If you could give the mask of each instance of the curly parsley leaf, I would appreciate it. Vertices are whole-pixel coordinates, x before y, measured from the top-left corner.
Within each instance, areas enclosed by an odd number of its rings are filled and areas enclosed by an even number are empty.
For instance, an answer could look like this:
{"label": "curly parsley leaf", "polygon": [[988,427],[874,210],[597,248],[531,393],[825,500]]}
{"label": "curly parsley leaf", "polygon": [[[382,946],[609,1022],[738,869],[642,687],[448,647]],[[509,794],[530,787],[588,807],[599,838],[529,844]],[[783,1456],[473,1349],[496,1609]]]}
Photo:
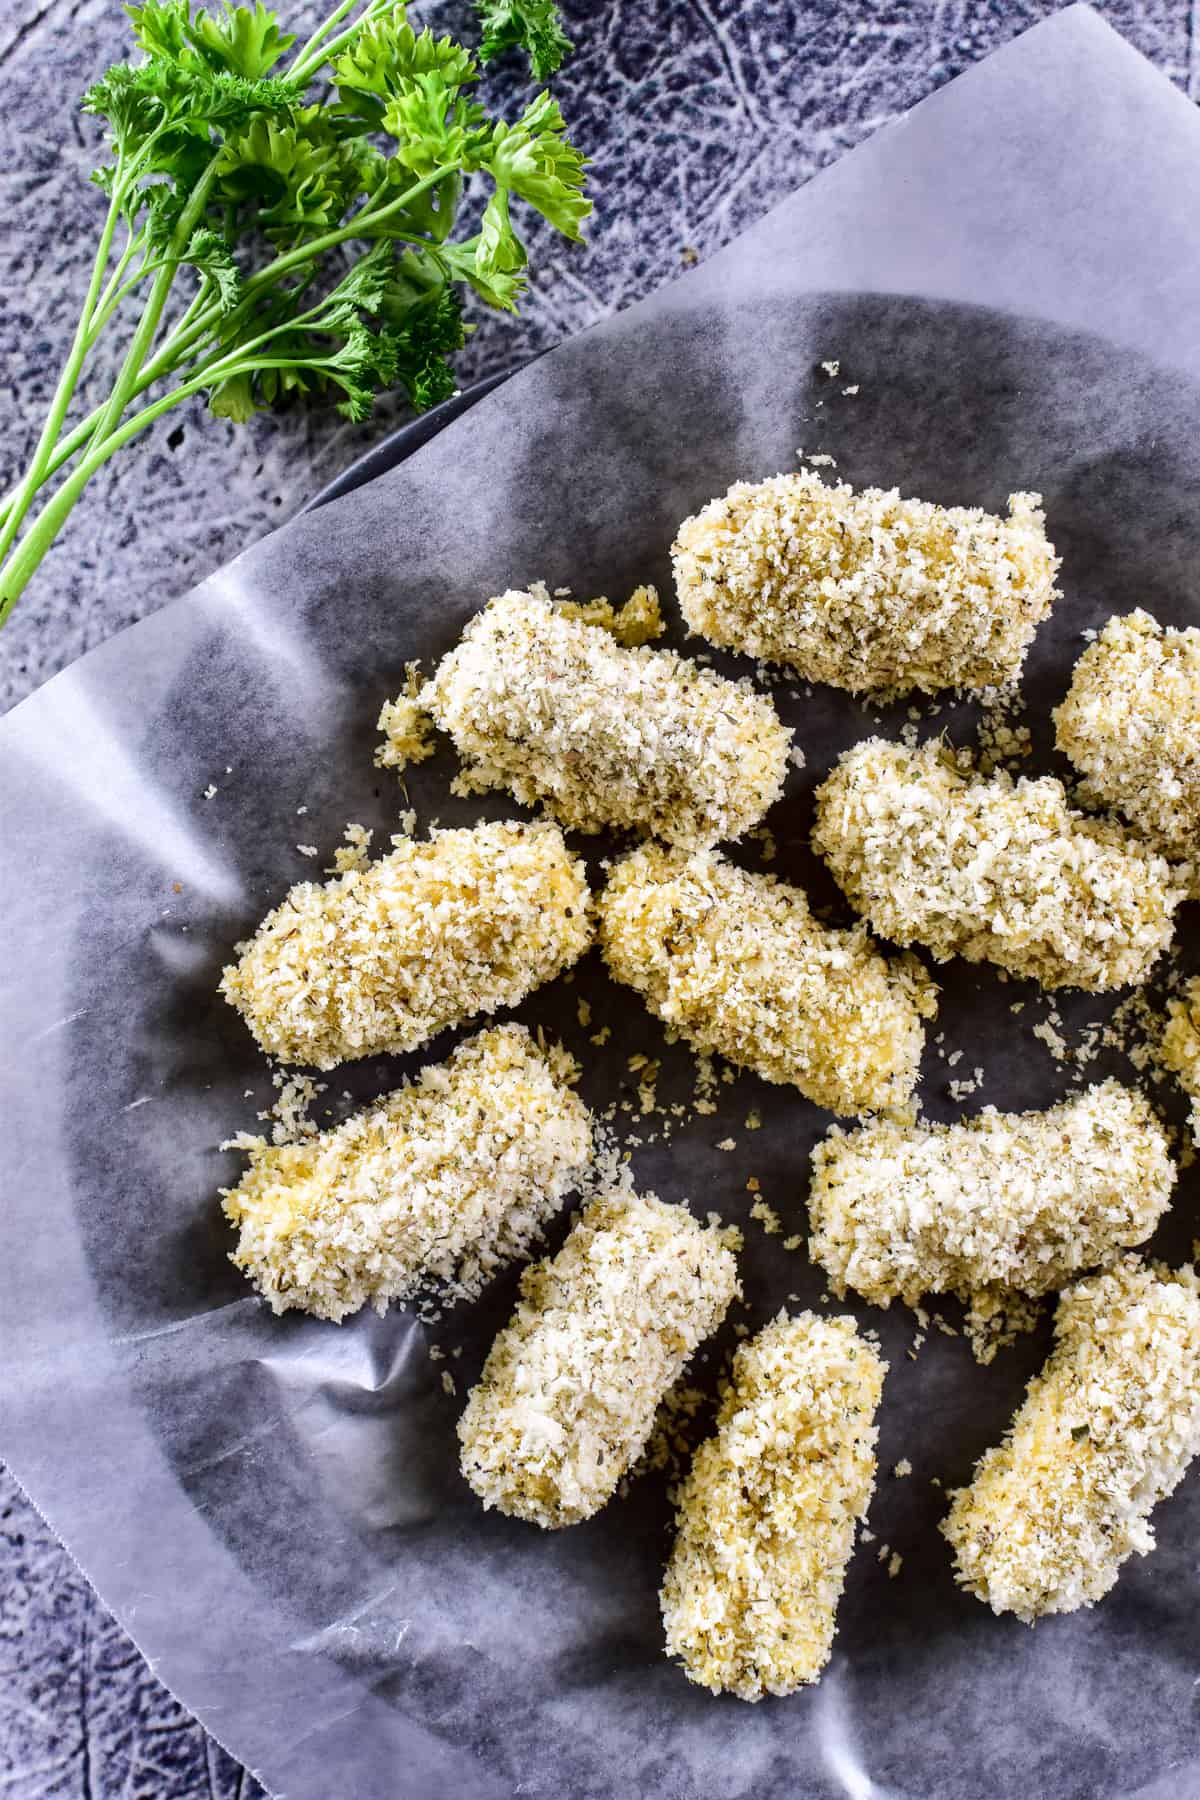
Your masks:
{"label": "curly parsley leaf", "polygon": [[528,55],[534,80],[544,81],[557,71],[574,47],[563,28],[560,10],[553,0],[475,0],[475,8],[483,33],[479,55],[485,65],[511,49],[524,49]]}

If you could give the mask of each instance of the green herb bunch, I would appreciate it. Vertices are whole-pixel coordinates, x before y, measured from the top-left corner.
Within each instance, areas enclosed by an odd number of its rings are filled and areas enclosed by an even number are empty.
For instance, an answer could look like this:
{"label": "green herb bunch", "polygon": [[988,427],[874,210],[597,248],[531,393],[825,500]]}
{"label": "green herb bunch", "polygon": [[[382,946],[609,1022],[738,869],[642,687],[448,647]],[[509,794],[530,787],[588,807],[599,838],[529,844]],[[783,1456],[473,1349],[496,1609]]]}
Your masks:
{"label": "green herb bunch", "polygon": [[[127,8],[141,58],[112,68],[84,96],[83,109],[106,122],[109,157],[92,177],[109,202],[81,315],[38,442],[23,478],[0,505],[0,624],[5,620],[93,475],[122,447],[171,408],[203,392],[213,413],[240,421],[294,396],[326,395],[352,420],[365,417],[378,393],[399,388],[422,410],[454,391],[450,357],[465,341],[461,296],[469,289],[491,306],[514,312],[525,283],[527,254],[512,218],[515,203],[528,205],[573,241],[591,207],[583,192],[585,160],[568,140],[558,103],[541,91],[513,124],[490,116],[473,94],[480,70],[471,52],[448,37],[415,30],[398,0],[343,0],[302,46],[262,4],[193,11],[191,0],[147,0]],[[539,79],[554,71],[570,46],[549,0],[477,0],[485,57],[524,46]],[[89,357],[102,333],[136,315],[111,393],[69,431],[65,422]],[[488,198],[474,235],[455,236],[464,184],[477,175]]]}

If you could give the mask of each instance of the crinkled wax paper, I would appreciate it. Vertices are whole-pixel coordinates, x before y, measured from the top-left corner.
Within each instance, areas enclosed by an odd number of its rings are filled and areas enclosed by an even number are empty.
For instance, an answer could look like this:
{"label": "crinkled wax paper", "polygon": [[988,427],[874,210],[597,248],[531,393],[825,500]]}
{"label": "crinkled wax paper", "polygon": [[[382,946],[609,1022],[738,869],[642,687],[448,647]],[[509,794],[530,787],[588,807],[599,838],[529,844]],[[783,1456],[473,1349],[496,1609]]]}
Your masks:
{"label": "crinkled wax paper", "polygon": [[[1000,507],[1014,488],[1043,490],[1066,596],[1038,637],[1027,673],[1038,770],[1055,766],[1047,720],[1089,627],[1138,604],[1175,624],[1200,617],[1200,116],[1089,12],[1071,9],[976,68],[805,188],[705,267],[535,364],[385,478],[270,537],[182,601],[104,645],[25,702],[1,725],[5,1067],[0,1449],[162,1678],[225,1744],[289,1800],[465,1800],[494,1795],[790,1800],[797,1796],[1179,1795],[1200,1792],[1196,1617],[1200,1479],[1193,1477],[1155,1516],[1160,1543],[1095,1610],[1025,1628],[957,1592],[937,1525],[944,1494],[999,1431],[1046,1346],[1044,1328],[979,1370],[962,1339],[933,1331],[913,1358],[914,1316],[859,1309],[890,1357],[873,1532],[852,1563],[833,1663],[817,1689],[753,1708],[694,1689],[662,1655],[656,1597],[669,1520],[663,1475],[649,1475],[587,1525],[552,1535],[481,1511],[456,1470],[455,1415],[514,1293],[515,1275],[430,1329],[399,1309],[337,1327],[265,1310],[232,1267],[215,1192],[241,1165],[216,1147],[273,1099],[268,1072],[214,984],[231,948],[293,881],[314,873],[297,842],[331,855],[347,820],[395,831],[403,790],[372,764],[375,716],[411,658],[436,659],[489,594],[534,578],[620,599],[636,581],[658,581],[675,622],[667,553],[676,522],[731,481],[794,466],[797,446],[834,455],[841,475],[944,501]],[[808,1150],[829,1120],[795,1095],[742,1076],[720,1088],[719,1111],[655,1142],[659,1122],[621,1114],[640,1184],[744,1224],[748,1324],[823,1291],[807,1260],[749,1218],[751,1177],[790,1233],[804,1231]],[[953,1072],[930,1041],[922,1083],[932,1113],[954,1117],[950,1081],[985,1071],[966,1106],[1050,1104],[1069,1078],[1031,1029],[1049,1010],[1035,990],[962,965],[945,971],[942,1050],[964,1052]],[[631,1053],[662,1059],[661,1099],[691,1094],[692,1060],[592,960],[520,1010],[578,1051],[592,1103],[634,1097]],[[812,789],[836,754],[876,725],[895,735],[907,717],[790,683],[778,699],[808,758],[770,818],[777,870],[837,900],[807,848]],[[445,753],[408,782],[421,827],[515,810],[452,799]],[[333,1075],[322,1103],[340,1113],[417,1064],[380,1059]],[[1178,1258],[1196,1235],[1194,1171],[1154,1247]],[[947,705],[918,728],[971,738],[972,709]],[[1108,1015],[1112,1001],[1061,999],[1068,1028]],[[697,1369],[711,1384],[729,1333]]]}

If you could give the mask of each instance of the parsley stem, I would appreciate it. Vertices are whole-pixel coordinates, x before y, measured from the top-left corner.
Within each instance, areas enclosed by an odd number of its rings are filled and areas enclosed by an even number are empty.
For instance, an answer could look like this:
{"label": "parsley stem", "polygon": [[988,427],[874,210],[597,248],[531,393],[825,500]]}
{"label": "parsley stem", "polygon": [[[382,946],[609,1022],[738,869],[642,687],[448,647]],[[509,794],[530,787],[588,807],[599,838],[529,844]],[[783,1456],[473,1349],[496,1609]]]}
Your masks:
{"label": "parsley stem", "polygon": [[[226,319],[231,324],[246,313],[248,303],[260,290],[274,286],[281,276],[320,258],[328,250],[357,239],[369,240],[390,234],[379,231],[380,224],[403,210],[454,170],[441,166],[383,205],[375,206],[376,195],[347,223],[280,255],[245,281],[242,301]],[[178,367],[188,352],[221,317],[219,306],[214,302],[185,330],[177,330],[143,371],[145,378],[135,392]],[[396,234],[417,242],[409,234]]]}
{"label": "parsley stem", "polygon": [[[369,23],[388,8],[377,0],[370,0],[361,17],[329,44],[324,44],[330,33],[358,5],[358,0],[342,0],[332,14],[316,29],[288,67],[287,76],[288,80],[307,81],[316,70],[328,61]],[[319,55],[314,53],[323,45]]]}
{"label": "parsley stem", "polygon": [[84,303],[67,359],[59,378],[44,424],[20,487],[0,532],[0,560],[6,555],[14,541],[36,493],[44,478],[48,462],[58,438],[88,351],[91,319],[99,298],[120,213],[122,195],[121,168],[119,164]]}
{"label": "parsley stem", "polygon": [[[135,394],[137,381],[158,330],[171,287],[179,271],[179,262],[193,232],[203,218],[217,175],[219,157],[213,157],[196,183],[172,233],[167,260],[157,273],[145,310],[131,341],[116,381],[96,426],[92,441],[98,444],[106,440]],[[3,619],[3,599],[0,599],[0,623]]]}

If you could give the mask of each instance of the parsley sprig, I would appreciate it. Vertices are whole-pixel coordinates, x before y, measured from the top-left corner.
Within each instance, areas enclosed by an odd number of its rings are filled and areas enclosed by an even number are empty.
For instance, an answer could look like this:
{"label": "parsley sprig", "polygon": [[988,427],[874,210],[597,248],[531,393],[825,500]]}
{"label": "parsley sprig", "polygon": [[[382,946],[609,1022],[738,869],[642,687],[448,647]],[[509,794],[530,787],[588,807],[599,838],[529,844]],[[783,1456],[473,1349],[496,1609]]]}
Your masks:
{"label": "parsley sprig", "polygon": [[[193,11],[192,0],[146,0],[127,8],[140,58],[111,68],[85,95],[82,106],[106,126],[108,157],[91,177],[109,202],[80,318],[39,439],[22,480],[0,504],[0,623],[4,622],[91,478],[116,452],[175,405],[203,393],[213,413],[240,421],[296,396],[328,396],[350,419],[364,418],[378,393],[401,388],[417,410],[435,404],[455,388],[450,358],[465,340],[462,294],[470,289],[490,306],[514,312],[527,279],[527,252],[512,219],[514,203],[531,208],[574,241],[591,207],[583,192],[586,160],[569,141],[558,103],[541,91],[512,123],[491,116],[474,94],[480,71],[469,49],[411,24],[398,0],[344,0],[302,46],[261,3]],[[569,45],[548,0],[479,0],[484,59],[523,46],[539,79],[556,69]],[[86,417],[67,430],[68,415],[96,342],[139,307],[112,390]],[[464,185],[481,179],[489,194],[474,235],[455,236]]]}

